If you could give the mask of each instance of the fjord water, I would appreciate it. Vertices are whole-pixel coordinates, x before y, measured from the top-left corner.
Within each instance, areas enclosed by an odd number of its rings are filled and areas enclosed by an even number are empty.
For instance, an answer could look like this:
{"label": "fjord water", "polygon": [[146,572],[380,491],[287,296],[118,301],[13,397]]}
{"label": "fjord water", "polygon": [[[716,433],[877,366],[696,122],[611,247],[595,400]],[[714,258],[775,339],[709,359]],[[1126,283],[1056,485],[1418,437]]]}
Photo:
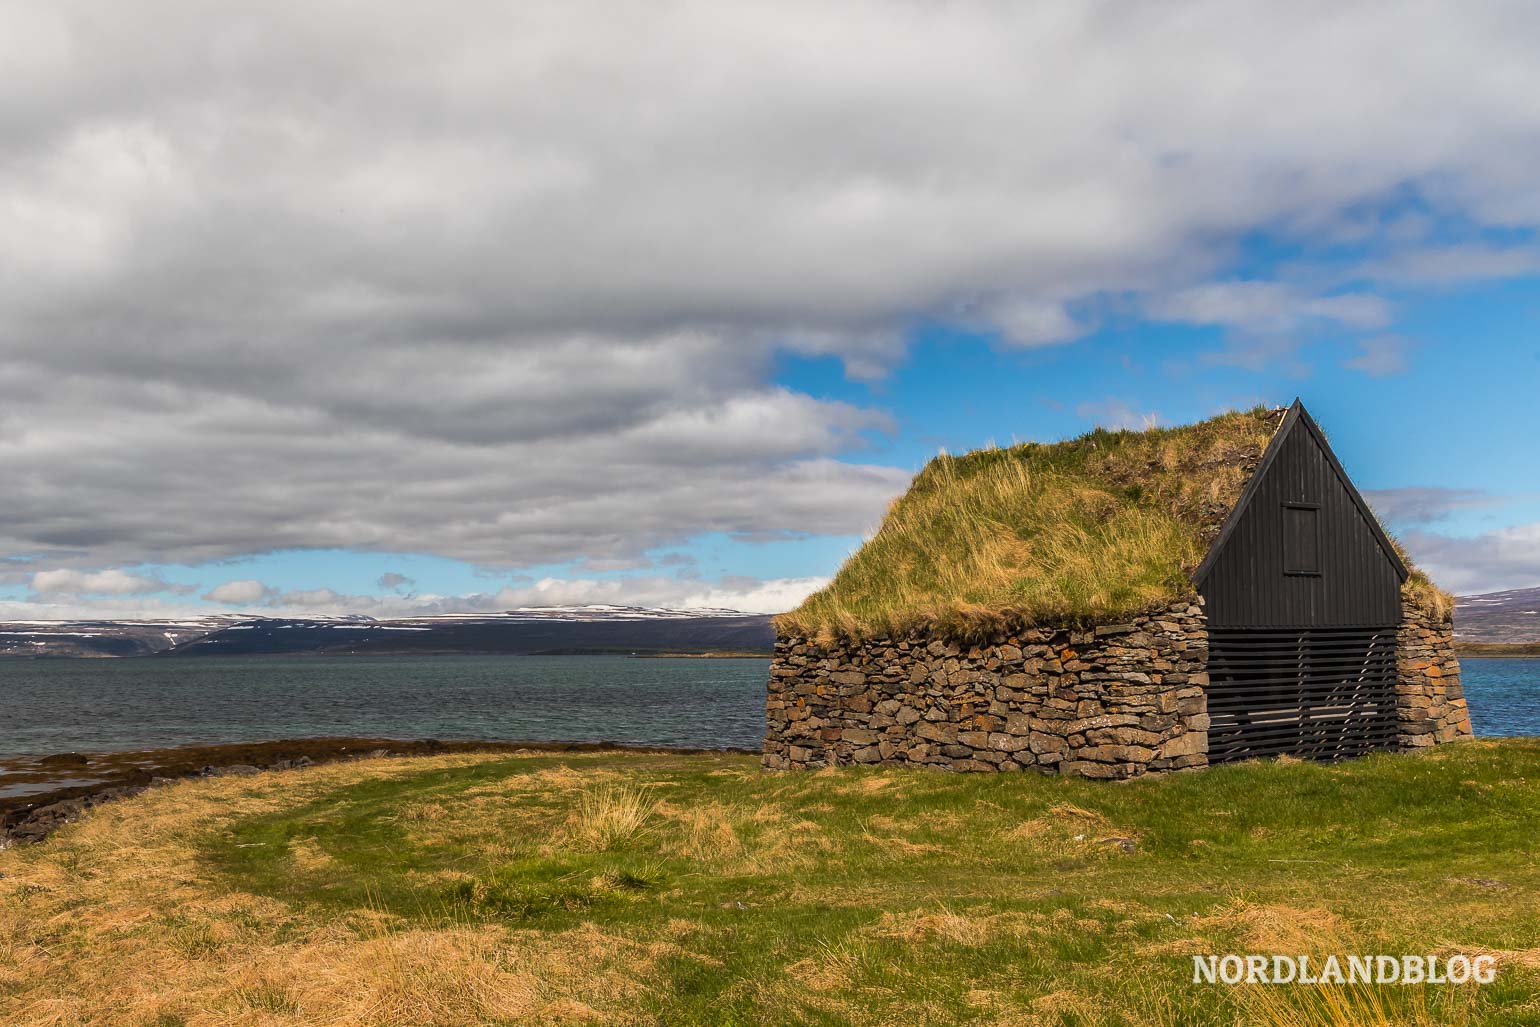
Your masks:
{"label": "fjord water", "polygon": [[1461,676],[1476,735],[1484,737],[1540,735],[1540,659],[1461,658]]}
{"label": "fjord water", "polygon": [[[384,657],[285,657],[0,661],[0,758],[72,751],[101,752],[317,736],[615,742],[693,747],[759,747],[763,738],[767,659],[631,658],[616,656],[388,656]],[[1464,684],[1478,735],[1540,735],[1540,660],[1469,659],[1462,662]]]}
{"label": "fjord water", "polygon": [[692,747],[760,748],[769,660],[718,658],[631,658],[620,656],[384,656],[380,657],[259,657],[0,660],[0,758],[74,751],[99,752],[320,736],[547,741],[600,741]]}

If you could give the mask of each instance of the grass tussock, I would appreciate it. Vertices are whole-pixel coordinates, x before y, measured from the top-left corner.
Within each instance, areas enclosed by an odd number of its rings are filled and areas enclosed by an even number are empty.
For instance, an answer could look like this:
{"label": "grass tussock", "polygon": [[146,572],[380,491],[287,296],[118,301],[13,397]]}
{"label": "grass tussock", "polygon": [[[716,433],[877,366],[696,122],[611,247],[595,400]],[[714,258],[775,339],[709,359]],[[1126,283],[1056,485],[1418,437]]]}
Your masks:
{"label": "grass tussock", "polygon": [[655,802],[643,789],[622,785],[609,784],[584,792],[581,796],[574,814],[570,835],[578,843],[599,851],[617,848],[637,838],[654,816]]}
{"label": "grass tussock", "polygon": [[925,630],[967,639],[1005,625],[1115,617],[1170,602],[1191,592],[1190,578],[1282,419],[1283,411],[1260,408],[1181,427],[1143,431],[1095,431],[1065,442],[983,450],[956,457],[943,454],[926,466],[889,510],[877,533],[845,564],[830,585],[778,620],[779,630],[790,635],[859,637]]}
{"label": "grass tussock", "polygon": [[1403,599],[1433,616],[1437,621],[1447,622],[1452,619],[1455,606],[1454,596],[1440,588],[1421,570],[1411,566],[1410,561],[1398,545],[1398,549],[1411,571],[1407,579],[1402,586]]}
{"label": "grass tussock", "polygon": [[1251,984],[1238,989],[1239,1006],[1254,1022],[1277,1027],[1466,1027],[1476,1021],[1477,989],[1473,986],[1456,986],[1437,989],[1357,983],[1296,988]]}
{"label": "grass tussock", "polygon": [[[0,851],[0,1022],[9,1027],[239,1024],[278,1027],[504,1027],[514,1024],[840,1024],[943,1023],[1232,1027],[1261,1023],[1360,1027],[1396,1023],[1495,1027],[1532,1020],[1539,992],[1540,866],[1533,858],[1533,813],[1540,809],[1540,742],[1466,742],[1418,757],[1378,756],[1338,766],[1270,762],[1108,785],[1032,775],[947,775],[892,768],[775,776],[756,773],[752,757],[607,754],[439,757],[329,765],[302,772],[182,783],[99,809],[39,847]],[[1486,986],[1311,987],[1193,985],[1192,955],[1257,952],[1489,953],[1499,957],[1497,982]],[[1132,850],[1101,843],[1110,834],[1138,840]]]}

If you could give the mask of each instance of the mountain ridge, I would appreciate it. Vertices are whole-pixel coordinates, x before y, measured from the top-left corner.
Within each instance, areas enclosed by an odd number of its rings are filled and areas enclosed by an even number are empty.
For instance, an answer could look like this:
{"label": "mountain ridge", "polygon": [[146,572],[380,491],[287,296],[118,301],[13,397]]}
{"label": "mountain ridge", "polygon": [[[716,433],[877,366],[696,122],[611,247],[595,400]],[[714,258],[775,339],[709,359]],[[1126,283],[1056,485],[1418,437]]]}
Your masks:
{"label": "mountain ridge", "polygon": [[1540,643],[1540,586],[1457,597],[1454,626],[1457,640],[1481,643]]}
{"label": "mountain ridge", "polygon": [[223,614],[163,620],[0,621],[0,657],[118,658],[284,654],[355,655],[484,653],[489,654],[531,654],[550,651],[673,652],[769,651],[775,637],[769,616],[715,608],[654,608],[606,605],[573,607],[521,608],[490,614],[442,614],[392,618],[362,616],[268,617]]}
{"label": "mountain ridge", "polygon": [[[771,616],[720,608],[652,608],[619,604],[558,607],[521,607],[494,613],[455,613],[379,618],[362,615],[274,617],[228,614],[163,619],[33,620],[0,621],[0,657],[91,658],[210,656],[279,654],[356,655],[483,653],[512,654],[603,652],[672,653],[769,652],[775,637]],[[1540,586],[1456,597],[1456,638],[1467,643],[1540,643]]]}

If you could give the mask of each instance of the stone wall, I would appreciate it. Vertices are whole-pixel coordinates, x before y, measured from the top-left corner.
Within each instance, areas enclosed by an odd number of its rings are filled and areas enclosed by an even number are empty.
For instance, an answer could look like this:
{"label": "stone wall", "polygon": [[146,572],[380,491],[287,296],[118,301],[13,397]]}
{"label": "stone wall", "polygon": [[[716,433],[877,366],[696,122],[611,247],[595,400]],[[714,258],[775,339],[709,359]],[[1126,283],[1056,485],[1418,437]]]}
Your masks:
{"label": "stone wall", "polygon": [[1471,723],[1461,684],[1459,663],[1454,653],[1452,621],[1447,617],[1440,618],[1404,600],[1402,621],[1398,636],[1397,661],[1398,669],[1397,702],[1399,724],[1398,749],[1415,749],[1472,736]]}
{"label": "stone wall", "polygon": [[1207,632],[1201,606],[1184,603],[1154,614],[1088,629],[1028,628],[975,647],[921,637],[821,644],[804,638],[779,638],[771,671],[764,763],[770,770],[852,763],[921,765],[957,771],[1013,771],[1028,769],[1102,778],[1128,778],[1148,772],[1206,765],[1208,718],[1206,711]]}

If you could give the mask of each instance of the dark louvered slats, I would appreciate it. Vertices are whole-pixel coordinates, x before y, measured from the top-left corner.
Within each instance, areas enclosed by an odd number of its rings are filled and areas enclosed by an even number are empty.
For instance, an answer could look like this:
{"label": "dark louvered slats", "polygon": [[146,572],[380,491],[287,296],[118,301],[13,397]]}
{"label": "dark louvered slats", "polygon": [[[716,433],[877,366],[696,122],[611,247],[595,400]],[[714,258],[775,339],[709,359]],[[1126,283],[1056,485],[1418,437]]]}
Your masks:
{"label": "dark louvered slats", "polygon": [[1210,629],[1208,710],[1210,715],[1209,756],[1211,764],[1284,753],[1306,759],[1333,760],[1394,746],[1396,733],[1396,631],[1395,627],[1339,628]]}

